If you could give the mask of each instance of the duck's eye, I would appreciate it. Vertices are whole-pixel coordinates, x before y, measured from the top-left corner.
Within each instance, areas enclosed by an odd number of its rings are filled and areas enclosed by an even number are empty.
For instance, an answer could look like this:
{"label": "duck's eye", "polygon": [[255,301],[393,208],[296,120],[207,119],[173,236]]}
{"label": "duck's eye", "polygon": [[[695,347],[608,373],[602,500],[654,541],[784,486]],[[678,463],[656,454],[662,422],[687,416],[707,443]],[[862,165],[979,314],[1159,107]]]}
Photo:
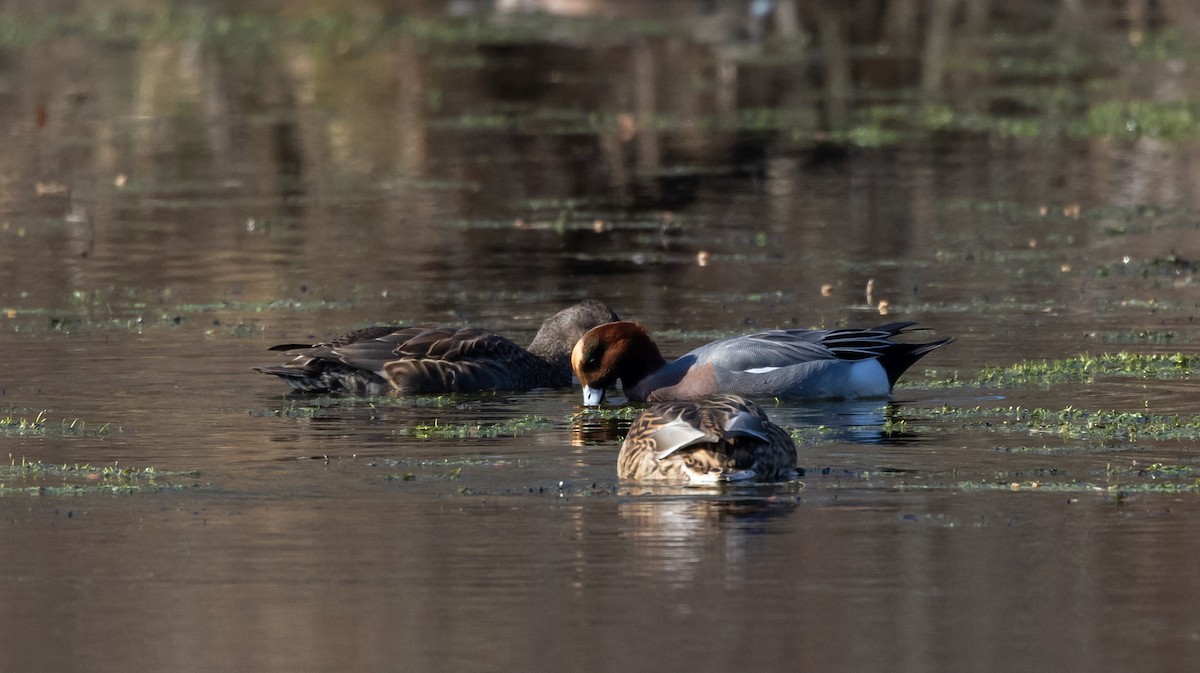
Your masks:
{"label": "duck's eye", "polygon": [[595,368],[600,367],[602,352],[597,350],[592,350],[585,353],[584,364],[586,368]]}

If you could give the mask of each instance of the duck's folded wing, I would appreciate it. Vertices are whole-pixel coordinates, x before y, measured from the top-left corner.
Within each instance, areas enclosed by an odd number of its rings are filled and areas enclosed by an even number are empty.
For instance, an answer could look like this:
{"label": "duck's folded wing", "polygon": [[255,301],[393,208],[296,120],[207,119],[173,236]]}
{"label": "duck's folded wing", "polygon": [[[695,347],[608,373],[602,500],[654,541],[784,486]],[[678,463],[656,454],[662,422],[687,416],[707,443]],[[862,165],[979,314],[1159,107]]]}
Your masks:
{"label": "duck's folded wing", "polygon": [[827,347],[842,359],[852,360],[881,357],[890,350],[902,345],[892,339],[905,332],[916,323],[910,322],[896,322],[873,328],[847,328],[821,331],[820,343]]}
{"label": "duck's folded wing", "polygon": [[339,347],[354,343],[378,338],[400,330],[407,329],[403,326],[393,325],[381,325],[362,328],[334,338],[328,341],[314,344],[308,343],[298,343],[280,344],[270,347],[268,351],[282,351],[299,355],[305,354],[300,352],[312,349]]}
{"label": "duck's folded wing", "polygon": [[[539,385],[549,385],[536,377],[539,364],[538,358],[508,339],[487,330],[426,325],[411,327],[386,327],[368,328],[310,347],[276,347],[298,357],[279,368],[259,368],[265,372],[290,377],[321,377],[322,384],[311,389],[331,386],[324,380],[332,376],[353,383],[357,376],[404,393],[465,392],[500,388],[519,389]],[[342,382],[341,387],[351,389],[353,385]]]}
{"label": "duck's folded wing", "polygon": [[[639,417],[637,425],[648,425],[646,435],[653,438],[655,445],[655,457],[661,461],[675,452],[697,444],[718,444],[727,438],[740,437],[750,437],[765,441],[769,440],[765,414],[750,402],[737,396],[721,395],[693,402],[688,401],[658,405],[652,408]],[[631,434],[636,429],[631,427]]]}
{"label": "duck's folded wing", "polygon": [[764,373],[780,368],[808,362],[838,359],[838,355],[828,347],[819,342],[808,339],[805,334],[795,334],[782,330],[776,330],[729,339],[712,343],[694,351],[699,362],[706,362],[725,371],[756,373]]}
{"label": "duck's folded wing", "polygon": [[867,329],[799,330],[771,330],[716,342],[699,349],[709,361],[730,371],[757,373],[765,373],[778,368],[826,360],[859,360],[879,357],[899,345],[892,339],[914,323],[898,322]]}
{"label": "duck's folded wing", "polygon": [[654,440],[654,454],[656,459],[663,460],[676,452],[697,443],[710,443],[716,441],[716,438],[691,424],[679,418],[663,422],[648,435]]}
{"label": "duck's folded wing", "polygon": [[727,437],[751,437],[766,442],[771,440],[765,424],[766,419],[746,410],[742,410],[728,416],[724,424],[724,432]]}
{"label": "duck's folded wing", "polygon": [[525,352],[517,344],[493,332],[475,328],[459,328],[439,326],[418,326],[392,330],[376,337],[346,343],[322,345],[295,352],[300,355],[338,361],[359,368],[381,373],[387,364],[405,360],[420,360],[456,363],[506,360]]}

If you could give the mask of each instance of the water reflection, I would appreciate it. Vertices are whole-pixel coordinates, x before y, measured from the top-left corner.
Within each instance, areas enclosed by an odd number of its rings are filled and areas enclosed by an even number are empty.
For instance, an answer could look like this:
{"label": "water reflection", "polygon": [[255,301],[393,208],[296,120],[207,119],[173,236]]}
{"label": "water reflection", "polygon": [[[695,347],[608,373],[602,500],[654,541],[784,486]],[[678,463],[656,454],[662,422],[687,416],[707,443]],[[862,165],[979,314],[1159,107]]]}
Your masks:
{"label": "water reflection", "polygon": [[579,446],[618,443],[622,442],[631,424],[631,418],[608,417],[591,413],[586,409],[582,409],[574,414],[571,421],[572,445]]}
{"label": "water reflection", "polygon": [[622,538],[633,543],[631,572],[652,577],[671,587],[685,588],[702,580],[713,581],[713,568],[719,568],[726,589],[744,582],[746,548],[754,537],[768,532],[763,522],[788,516],[800,505],[792,493],[798,486],[762,488],[781,492],[768,495],[731,494],[727,491],[711,491],[698,495],[695,489],[638,486],[622,486],[619,493],[633,498],[619,502],[617,508],[622,524]]}
{"label": "water reflection", "polygon": [[[1187,1],[1101,3],[977,0],[820,2],[553,1],[225,3],[69,1],[7,4],[0,25],[0,344],[6,356],[0,395],[13,416],[78,419],[107,433],[0,435],[13,459],[200,471],[184,491],[2,497],[4,669],[60,670],[84,658],[97,670],[241,668],[464,670],[570,667],[735,669],[910,670],[1136,667],[1187,670],[1196,633],[1194,441],[995,433],[952,421],[899,432],[906,406],[1037,405],[1195,415],[1196,381],[1123,379],[1068,386],[900,391],[897,403],[780,404],[767,412],[800,434],[823,427],[801,448],[806,490],[667,493],[617,485],[614,458],[626,421],[575,417],[578,391],[460,400],[450,404],[282,398],[276,384],[252,372],[271,344],[333,334],[374,322],[449,321],[484,325],[527,341],[548,311],[596,294],[654,332],[680,330],[677,354],[713,337],[768,327],[829,327],[915,319],[961,341],[923,362],[945,379],[990,365],[1103,350],[1194,351],[1199,147],[1194,105],[1200,13]],[[755,647],[703,647],[716,615]]]}
{"label": "water reflection", "polygon": [[803,404],[783,404],[766,408],[773,422],[789,427],[802,429],[821,428],[823,438],[835,441],[874,443],[893,438],[889,433],[884,432],[883,427],[895,412],[895,407],[885,400],[867,400],[829,401],[807,402]]}
{"label": "water reflection", "polygon": [[[1057,208],[1081,202],[1198,204],[1184,169],[1195,149],[1173,146],[1165,164],[1161,136],[1175,128],[1124,115],[1121,100],[1075,100],[1046,85],[1037,64],[1070,63],[1099,90],[1111,90],[1107,44],[1143,40],[1147,26],[1196,34],[1196,16],[1178,3],[1162,3],[1136,13],[1027,1],[999,16],[981,2],[865,3],[853,12],[834,3],[770,3],[674,3],[651,12],[638,3],[516,4],[424,4],[400,14],[359,6],[361,20],[322,21],[320,7],[277,18],[265,6],[230,19],[214,6],[187,6],[173,32],[185,39],[149,41],[156,17],[129,12],[116,35],[83,30],[64,49],[36,39],[0,61],[7,84],[0,119],[12,133],[12,151],[0,160],[4,175],[28,177],[0,185],[0,209],[8,213],[45,213],[61,221],[50,250],[68,262],[66,278],[38,291],[43,298],[117,277],[122,282],[189,283],[185,260],[160,259],[163,249],[187,250],[216,261],[224,279],[246,271],[222,250],[247,247],[277,259],[246,280],[248,296],[267,298],[318,266],[331,248],[396,282],[416,272],[482,292],[496,277],[536,266],[541,277],[566,272],[602,249],[625,251],[586,269],[588,278],[622,265],[641,268],[653,284],[677,283],[683,260],[744,254],[734,235],[705,245],[675,240],[668,265],[642,266],[662,244],[642,245],[622,221],[651,219],[664,210],[692,210],[693,221],[770,239],[772,249],[807,250],[836,235],[845,259],[863,261],[935,247],[946,188],[965,183],[993,185],[995,193],[1025,193]],[[969,133],[981,128],[1016,136],[1009,144],[975,148],[1005,161],[967,162],[907,151],[901,141],[940,131]],[[1118,62],[1153,102],[1170,102],[1189,89],[1194,69],[1122,60]],[[788,287],[858,287],[863,279],[818,260],[780,274]],[[1127,133],[1125,121],[1144,131],[1130,155],[1087,140],[1094,134]],[[131,236],[153,239],[136,274],[113,253]],[[906,268],[877,269],[881,287],[909,289],[929,280]],[[21,9],[22,18],[53,35],[75,24],[46,10]],[[511,267],[495,257],[498,250],[564,249],[569,258],[523,257]],[[1025,44],[986,36],[1024,34],[1052,26],[1061,36]],[[21,256],[3,279],[18,282],[47,260]],[[1074,134],[1054,132],[1064,115],[1101,126]],[[524,12],[534,9],[571,15],[547,24]],[[747,189],[765,197],[718,210]],[[597,217],[616,221],[605,236],[591,233]],[[852,149],[856,144],[897,146],[884,154]],[[943,153],[971,139],[949,136]],[[1019,142],[1024,128],[1039,135],[1035,143]],[[207,204],[206,213],[186,213],[183,206]],[[551,224],[520,230],[516,222]],[[462,270],[487,269],[478,280]]]}

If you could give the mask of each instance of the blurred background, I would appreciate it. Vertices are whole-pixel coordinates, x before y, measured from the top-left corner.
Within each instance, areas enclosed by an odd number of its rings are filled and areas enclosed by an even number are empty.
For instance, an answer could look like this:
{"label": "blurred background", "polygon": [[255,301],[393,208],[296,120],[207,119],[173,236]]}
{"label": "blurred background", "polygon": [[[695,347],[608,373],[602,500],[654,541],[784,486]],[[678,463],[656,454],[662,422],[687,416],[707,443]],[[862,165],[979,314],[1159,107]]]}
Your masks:
{"label": "blurred background", "polygon": [[[1165,236],[1113,236],[1150,209],[1155,229],[1195,208],[1195,50],[1200,10],[1185,1],[1060,2],[963,0],[684,2],[458,2],[5,2],[0,33],[0,123],[7,137],[0,161],[0,231],[7,252],[0,275],[12,309],[95,310],[81,296],[112,286],[168,288],[172,305],[304,297],[355,302],[375,319],[508,320],[515,305],[539,316],[577,296],[596,295],[663,328],[713,320],[704,305],[735,303],[748,323],[831,323],[863,303],[866,281],[876,279],[874,299],[915,309],[987,304],[1010,295],[998,285],[1037,286],[1038,301],[1086,302],[1078,280],[1132,252],[1135,261],[1193,260],[1199,251],[1193,227],[1174,228]],[[785,301],[761,310],[736,299],[772,293]],[[105,295],[106,311],[126,316],[126,303]],[[681,301],[700,311],[682,322]]]}

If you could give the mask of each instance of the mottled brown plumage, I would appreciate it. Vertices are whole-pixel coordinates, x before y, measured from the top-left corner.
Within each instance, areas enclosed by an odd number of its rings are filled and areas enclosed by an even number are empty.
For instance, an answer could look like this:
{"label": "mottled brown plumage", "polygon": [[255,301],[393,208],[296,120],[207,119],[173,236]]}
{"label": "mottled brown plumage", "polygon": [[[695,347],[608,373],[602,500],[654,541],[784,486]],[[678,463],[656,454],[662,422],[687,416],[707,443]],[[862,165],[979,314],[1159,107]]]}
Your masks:
{"label": "mottled brown plumage", "polygon": [[796,448],[789,434],[769,420],[764,411],[754,403],[737,395],[718,395],[702,399],[658,404],[643,411],[635,418],[623,443],[618,458],[618,477],[632,481],[689,484],[708,484],[750,480],[764,482],[786,481],[796,476]]}
{"label": "mottled brown plumage", "polygon": [[296,390],[308,392],[336,392],[375,395],[394,391],[407,394],[570,387],[571,383],[570,350],[589,328],[618,319],[615,313],[601,301],[587,300],[561,311],[545,321],[527,350],[501,335],[484,329],[431,325],[407,327],[389,326],[364,328],[315,345],[287,344],[272,347],[297,357],[284,365],[259,367],[257,371],[278,376]]}

